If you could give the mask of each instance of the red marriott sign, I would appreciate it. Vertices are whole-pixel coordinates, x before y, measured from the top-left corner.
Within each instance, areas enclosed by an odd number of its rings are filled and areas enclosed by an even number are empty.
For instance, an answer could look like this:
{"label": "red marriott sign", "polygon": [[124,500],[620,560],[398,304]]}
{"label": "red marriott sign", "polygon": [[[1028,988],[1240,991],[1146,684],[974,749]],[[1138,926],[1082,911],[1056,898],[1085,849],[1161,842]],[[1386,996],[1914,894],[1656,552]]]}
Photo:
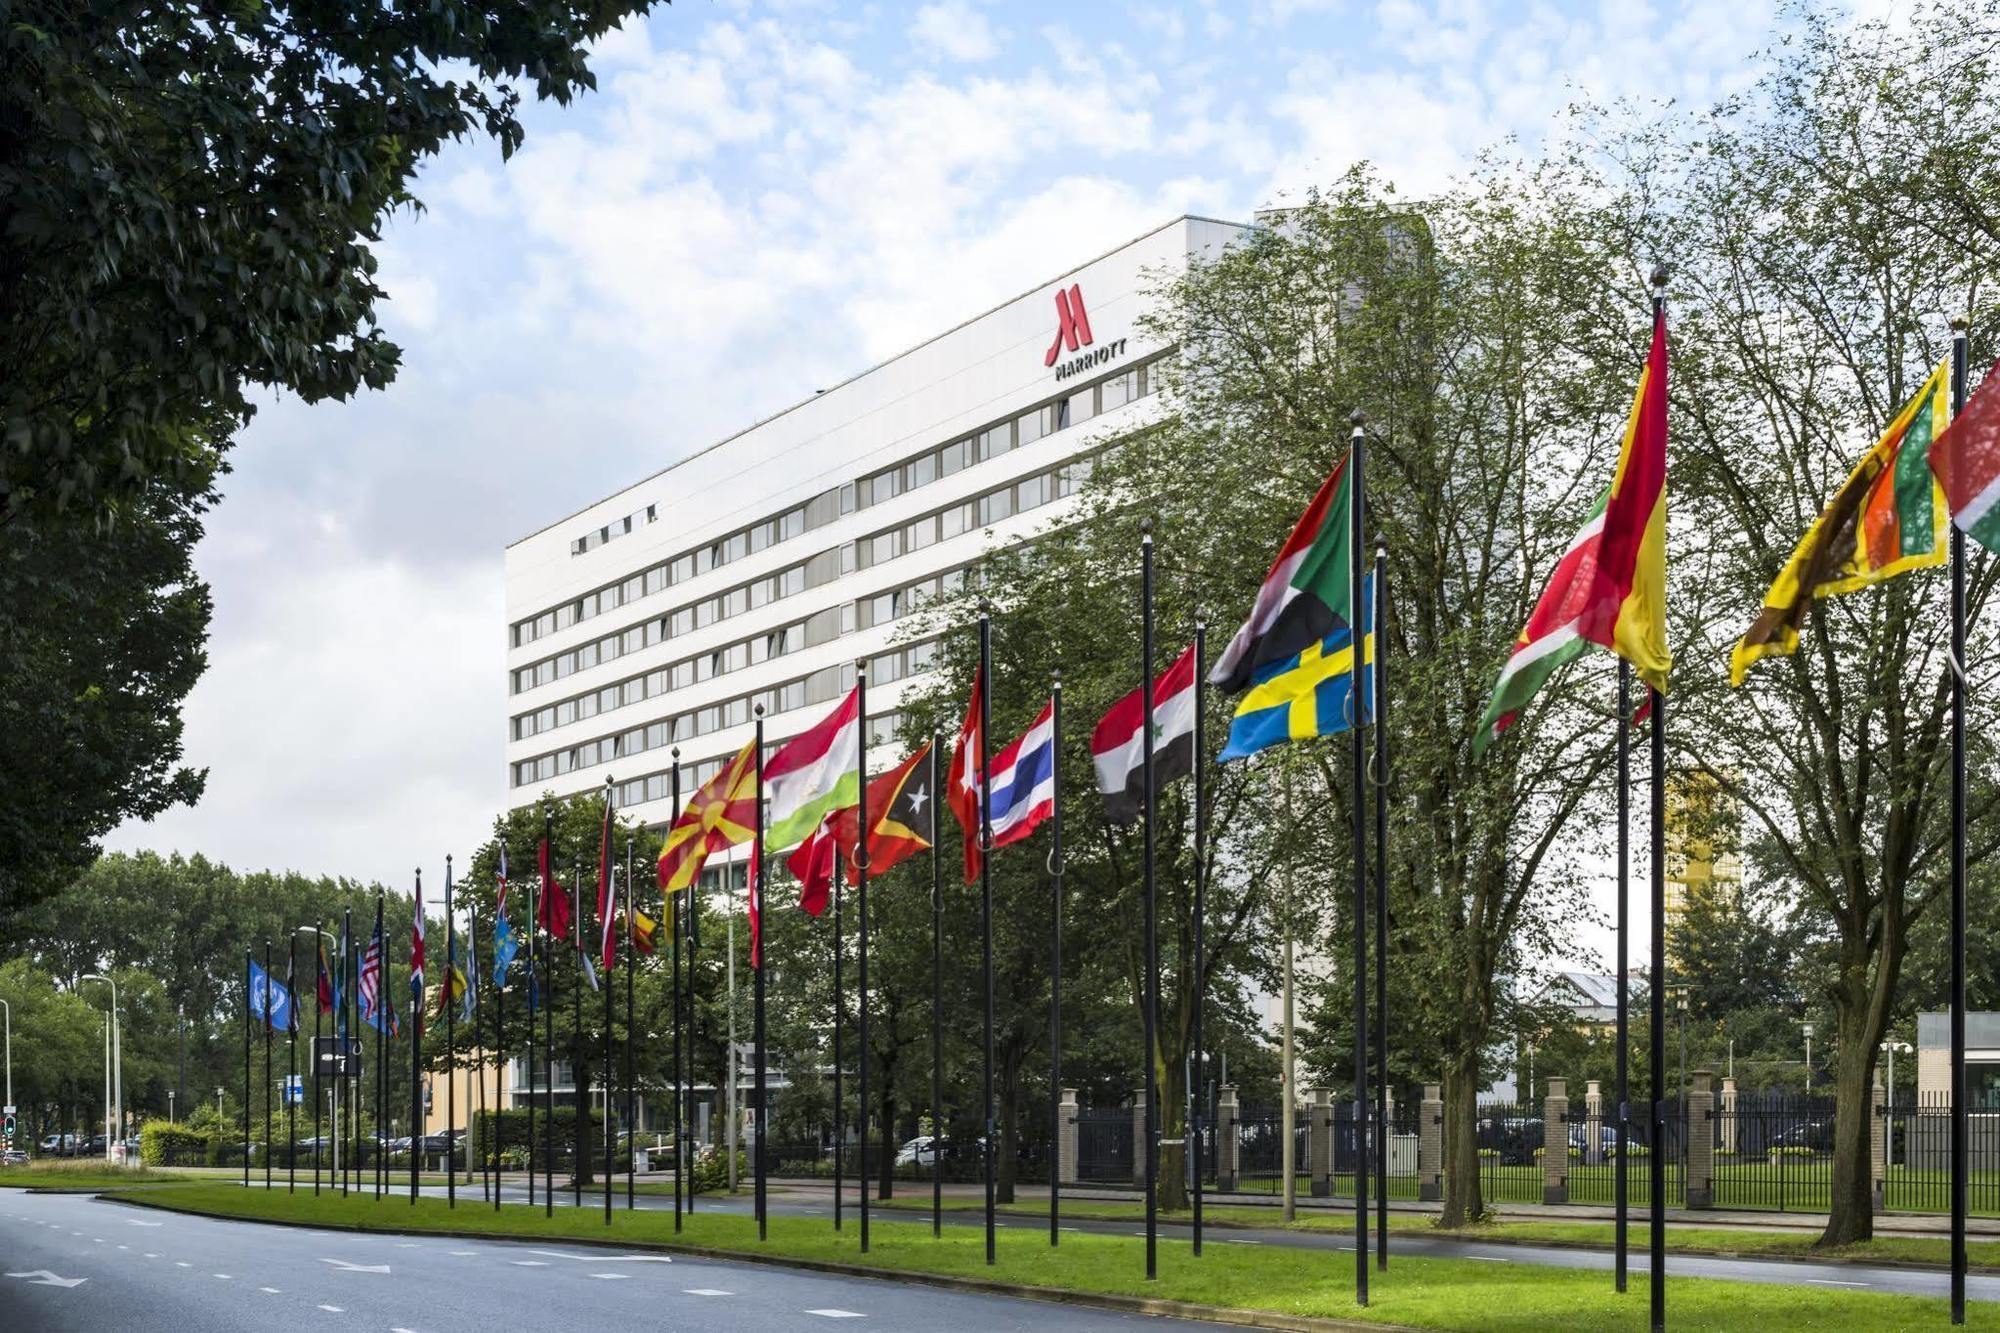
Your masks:
{"label": "red marriott sign", "polygon": [[[1057,381],[1064,380],[1082,371],[1105,363],[1124,353],[1125,339],[1119,339],[1100,347],[1093,347],[1094,340],[1080,284],[1073,284],[1066,289],[1059,288],[1055,294],[1057,321],[1055,335],[1045,354],[1044,365],[1055,368]],[[1058,364],[1065,351],[1076,354]]]}

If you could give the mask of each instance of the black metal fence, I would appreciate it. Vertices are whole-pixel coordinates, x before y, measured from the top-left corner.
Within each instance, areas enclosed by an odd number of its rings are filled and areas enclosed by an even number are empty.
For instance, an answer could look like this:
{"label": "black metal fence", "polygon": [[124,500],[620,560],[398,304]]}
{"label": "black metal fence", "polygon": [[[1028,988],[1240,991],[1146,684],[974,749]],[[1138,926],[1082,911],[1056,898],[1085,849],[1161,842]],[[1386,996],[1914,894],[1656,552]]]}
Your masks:
{"label": "black metal fence", "polygon": [[1079,1110],[1076,1117],[1077,1143],[1077,1174],[1079,1183],[1104,1186],[1134,1186],[1134,1111],[1125,1109]]}
{"label": "black metal fence", "polygon": [[[1949,1211],[1951,1120],[1949,1096],[1933,1095],[1891,1103],[1887,1108],[1883,1207],[1890,1211],[1938,1213]],[[1968,1106],[1968,1210],[1974,1214],[2000,1216],[2000,1101],[1975,1098]]]}

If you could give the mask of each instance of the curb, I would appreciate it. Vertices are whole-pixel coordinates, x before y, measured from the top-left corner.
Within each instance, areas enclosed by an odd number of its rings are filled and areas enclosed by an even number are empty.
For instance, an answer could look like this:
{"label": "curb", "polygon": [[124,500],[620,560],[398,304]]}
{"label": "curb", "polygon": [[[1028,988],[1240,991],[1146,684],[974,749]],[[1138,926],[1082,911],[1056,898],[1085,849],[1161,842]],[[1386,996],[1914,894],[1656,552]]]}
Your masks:
{"label": "curb", "polygon": [[124,1205],[249,1224],[379,1235],[402,1235],[417,1238],[447,1236],[503,1243],[550,1243],[597,1249],[648,1250],[723,1261],[792,1269],[1110,1311],[1296,1333],[1417,1333],[1411,1326],[1238,1309],[1162,1299],[1085,1292],[944,1274],[935,1274],[670,1242],[539,1236],[476,1230],[415,1230],[253,1217],[122,1196],[102,1188],[64,1192],[90,1193]]}

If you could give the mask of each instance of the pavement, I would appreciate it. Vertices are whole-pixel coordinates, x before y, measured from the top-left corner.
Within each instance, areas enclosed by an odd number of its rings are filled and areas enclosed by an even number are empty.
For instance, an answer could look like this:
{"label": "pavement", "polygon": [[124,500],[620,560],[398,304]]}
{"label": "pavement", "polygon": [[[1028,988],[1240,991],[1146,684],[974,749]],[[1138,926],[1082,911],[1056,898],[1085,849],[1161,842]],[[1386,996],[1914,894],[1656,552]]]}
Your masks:
{"label": "pavement", "polygon": [[[1703,1277],[1781,1285],[1817,1285],[1831,1288],[1948,1297],[1950,1280],[1946,1272],[1850,1263],[1822,1263],[1805,1259],[1669,1255],[1668,1270],[1672,1276]],[[1615,1257],[1608,1252],[1514,1243],[1469,1241],[1396,1232],[1390,1238],[1391,1267],[1396,1256],[1448,1258],[1502,1264],[1536,1264],[1611,1273]],[[1205,1229],[1204,1246],[1253,1245],[1321,1252],[1354,1252],[1353,1234],[1234,1227]],[[773,1187],[767,1197],[771,1214],[833,1218],[831,1185]],[[1143,1237],[1143,1223],[1135,1220],[1098,1221],[1078,1218],[1060,1223],[1063,1232]],[[1635,1217],[1627,1269],[1636,1278],[1650,1272],[1643,1217]],[[754,1208],[748,1196],[703,1196],[698,1203],[700,1211],[750,1215]],[[2000,1301],[2000,1277],[1973,1275],[1967,1279],[1968,1300]],[[870,1211],[874,1220],[890,1222],[928,1222],[928,1210],[876,1207]],[[996,1217],[996,1228],[1047,1233],[1047,1219],[1002,1215]],[[477,1180],[458,1189],[459,1207],[475,1219],[480,1206],[488,1207]],[[947,1209],[942,1215],[945,1226],[983,1227],[983,1210]],[[509,1180],[502,1189],[502,1204],[526,1204],[525,1176]],[[1192,1232],[1188,1225],[1162,1223],[1158,1233],[1165,1243],[1190,1243]],[[672,1211],[673,1197],[640,1194],[633,1201],[639,1209]],[[858,1189],[844,1196],[844,1224],[849,1228],[858,1227]],[[602,1210],[602,1185],[583,1194],[583,1207]],[[574,1192],[558,1187],[555,1206],[574,1207]],[[614,1209],[625,1208],[622,1180],[614,1186]],[[422,1186],[424,1196],[444,1197],[445,1186]],[[285,1187],[281,1177],[272,1186]]]}
{"label": "pavement", "polygon": [[563,1247],[559,1242],[490,1242],[280,1227],[169,1214],[80,1195],[40,1195],[5,1188],[0,1202],[0,1329],[90,1333],[106,1330],[371,1330],[387,1333],[489,1333],[530,1320],[543,1327],[701,1328],[706,1333],[771,1333],[845,1325],[922,1333],[1056,1329],[1095,1333],[1166,1329],[1214,1329],[1214,1325],[1098,1311],[1073,1306],[678,1256]]}

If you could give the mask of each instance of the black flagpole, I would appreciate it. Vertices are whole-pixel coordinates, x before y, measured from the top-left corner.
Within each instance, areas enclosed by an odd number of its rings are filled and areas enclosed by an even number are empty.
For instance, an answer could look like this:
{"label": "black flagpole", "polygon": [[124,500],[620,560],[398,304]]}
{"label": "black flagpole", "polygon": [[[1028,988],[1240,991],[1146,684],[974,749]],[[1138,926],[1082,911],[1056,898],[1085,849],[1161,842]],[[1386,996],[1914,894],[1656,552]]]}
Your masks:
{"label": "black flagpole", "polygon": [[296,1077],[296,1037],[298,1031],[296,981],[296,930],[288,935],[288,1078],[286,1092],[288,1148],[288,1193],[296,1193],[296,1104],[293,1092],[293,1084]]}
{"label": "black flagpole", "polygon": [[[555,940],[551,930],[544,939],[541,959],[543,966],[539,976],[540,1002],[544,1018],[544,1180],[543,1199],[546,1217],[552,1217],[555,1119],[553,1071],[554,971]],[[560,888],[554,881],[554,852],[552,836],[552,812],[546,804],[544,836],[551,872],[543,881],[540,892],[546,901],[552,890]],[[553,911],[544,901],[544,910]]]}
{"label": "black flagpole", "polygon": [[[1966,942],[1967,926],[1966,855],[1966,758],[1965,709],[1967,685],[1964,669],[1966,653],[1966,552],[1964,531],[1954,521],[1950,528],[1951,669],[1953,673],[1951,703],[1951,843],[1950,858],[1951,932],[1950,942],[1951,1134],[1950,1188],[1951,1192],[1951,1323],[1963,1324],[1966,1318],[1967,1230],[1969,1169],[1968,1088],[1966,1065]],[[1965,319],[1953,320],[1952,403],[1954,420],[1963,410],[1968,394],[1968,349]]]}
{"label": "black flagpole", "polygon": [[845,1112],[843,1019],[844,994],[843,866],[836,845],[832,884],[833,1008],[832,1030],[834,1159],[833,1229],[838,1232],[844,1229],[845,1147],[848,1136],[848,1123]]}
{"label": "black flagpole", "polygon": [[1155,858],[1153,656],[1153,542],[1150,518],[1142,522],[1142,655],[1140,681],[1143,714],[1142,769],[1145,810],[1143,849],[1143,1053],[1146,1097],[1145,1122],[1142,1146],[1145,1196],[1145,1263],[1147,1280],[1157,1279],[1159,1127],[1161,1122],[1156,1071],[1158,976]]}
{"label": "black flagpole", "polygon": [[1052,829],[1049,862],[1051,878],[1050,990],[1049,1029],[1051,1068],[1049,1103],[1051,1113],[1049,1167],[1049,1242],[1052,1247],[1059,1245],[1062,1038],[1061,1009],[1063,899],[1062,803],[1061,776],[1062,740],[1062,687],[1060,670],[1053,673],[1052,690]]}
{"label": "black flagpole", "polygon": [[[603,965],[602,985],[604,1002],[603,1077],[604,1126],[603,1133],[603,1197],[605,1226],[612,1223],[615,1153],[614,1108],[611,1083],[614,1060],[613,1047],[615,938],[612,914],[616,903],[616,890],[608,840],[600,838],[600,877],[606,889],[601,909],[605,919],[597,924],[601,936],[613,940],[613,954],[599,959]],[[614,788],[613,777],[607,773],[604,798],[609,812]],[[628,974],[630,961],[626,959]]]}
{"label": "black flagpole", "polygon": [[[1652,1329],[1664,1333],[1666,1319],[1664,1127],[1665,1121],[1665,1024],[1664,1013],[1665,939],[1665,744],[1663,692],[1648,686],[1652,711],[1650,745],[1651,773],[1651,944],[1649,998],[1650,1020],[1650,1077],[1651,1103],[1648,1163],[1650,1196],[1649,1279]],[[1659,267],[1652,276],[1655,293],[1653,301],[1656,328],[1663,317],[1666,270]]]}
{"label": "black flagpole", "polygon": [[628,1212],[635,1209],[636,1136],[636,1095],[633,1039],[635,1012],[634,986],[638,960],[636,941],[636,882],[634,878],[634,839],[627,835],[625,920],[627,929],[626,988],[626,1030],[624,1076],[626,1096],[626,1131],[628,1139],[628,1159],[626,1201]]}
{"label": "black flagpole", "polygon": [[934,1238],[941,1236],[942,1193],[941,1162],[944,1134],[944,1118],[942,1096],[942,882],[941,862],[937,848],[938,836],[937,808],[942,799],[938,784],[938,757],[942,738],[934,733],[928,763],[931,804],[931,898],[932,920],[931,1091],[932,1218]]}
{"label": "black flagpole", "polygon": [[766,1046],[766,992],[763,947],[764,853],[764,734],[763,705],[755,708],[755,768],[756,814],[753,849],[755,900],[752,909],[758,952],[754,965],[753,1027],[755,1096],[753,1145],[756,1156],[754,1175],[754,1207],[760,1241],[768,1237],[766,1177],[767,1079]]}
{"label": "black flagpole", "polygon": [[[343,1025],[341,1005],[352,1010],[357,1002],[352,994],[358,987],[358,978],[352,974],[352,908],[343,908],[343,926],[337,975],[341,982],[335,1016],[335,1037],[339,1039],[341,1027],[346,1027],[352,1041],[359,1047],[358,1021]],[[350,1150],[345,1168],[340,1173],[342,1197],[350,1194],[350,1176],[355,1188],[359,1188],[358,1142],[359,1078],[358,1072],[348,1090],[350,1135]],[[342,1132],[338,1115],[342,1085],[348,1076],[346,1072],[349,1056],[345,1040],[340,1040],[340,1060],[335,1066],[335,1116],[330,1135],[337,1140]]]}
{"label": "black flagpole", "polygon": [[1616,708],[1617,872],[1616,949],[1617,958],[1616,1069],[1618,1102],[1615,1131],[1616,1158],[1614,1176],[1614,1278],[1616,1292],[1626,1292],[1628,1281],[1629,1189],[1628,1171],[1630,1111],[1629,1098],[1629,904],[1631,663],[1619,658]]}
{"label": "black flagpole", "polygon": [[[325,956],[321,940],[324,933],[322,917],[315,922],[315,1032],[312,1050],[314,1114],[314,1193],[316,1198],[321,1193],[321,1161],[326,1145],[322,1140],[321,1127],[321,1099],[320,1046],[323,1021],[323,1008],[319,1001],[318,983],[320,974],[319,961]],[[330,987],[332,979],[329,975],[327,979]]]}
{"label": "black flagpole", "polygon": [[572,1054],[572,1130],[575,1146],[572,1176],[573,1206],[580,1209],[590,1141],[587,1120],[587,1108],[583,1103],[580,1078],[583,1059],[581,1019],[584,970],[588,962],[584,948],[587,926],[581,889],[581,865],[572,839],[572,905],[571,938],[573,959]]}
{"label": "black flagpole", "polygon": [[1195,629],[1195,684],[1196,692],[1194,769],[1195,815],[1195,878],[1193,960],[1192,971],[1194,1076],[1197,1082],[1191,1099],[1196,1112],[1189,1134],[1193,1184],[1192,1213],[1192,1253],[1197,1257],[1202,1256],[1203,1228],[1203,1151],[1208,1105],[1203,1089],[1205,1082],[1204,1024],[1205,994],[1205,904],[1207,876],[1207,840],[1205,714],[1207,687],[1205,617],[1198,616]]}
{"label": "black flagpole", "polygon": [[251,1067],[251,998],[250,973],[254,961],[252,950],[245,948],[245,989],[243,1030],[244,1070],[244,1090],[242,1113],[244,1156],[243,1185],[246,1189],[250,1186],[251,1141],[250,1116],[252,1076]]}
{"label": "black flagpole", "polygon": [[447,946],[446,965],[440,991],[447,1033],[447,1057],[445,1077],[447,1091],[446,1154],[448,1208],[455,1210],[457,1178],[453,1137],[456,1126],[455,1087],[455,1016],[452,1002],[454,977],[456,941],[452,899],[453,877],[451,854],[447,854],[444,900],[447,929]]}
{"label": "black flagpole", "polygon": [[[409,1197],[411,1205],[416,1206],[419,1190],[420,1146],[422,1142],[423,1120],[421,1057],[423,1016],[423,992],[419,977],[413,973],[411,980],[412,998],[411,1006],[412,1022],[412,1128],[409,1170]],[[417,925],[421,927],[421,870],[419,866],[415,875],[416,893],[413,908]],[[386,975],[388,944],[384,941],[384,970]]]}
{"label": "black flagpole", "polygon": [[[468,1185],[472,1175],[474,1137],[472,1130],[479,1113],[475,1110],[474,1095],[476,1089],[479,1109],[483,1110],[485,1103],[485,1085],[480,1062],[470,1057],[484,1049],[481,1042],[481,1002],[479,972],[477,959],[478,943],[476,896],[468,905],[468,983],[474,1003],[468,1063],[468,1123],[459,1141],[466,1154]],[[480,1173],[484,1199],[493,1198],[495,1185],[490,1164],[482,1159]],[[479,1145],[482,1149],[486,1146],[482,1139]],[[488,1132],[493,1128],[489,1121]]]}
{"label": "black flagpole", "polygon": [[1376,1065],[1375,1138],[1376,1252],[1378,1269],[1386,1270],[1388,1263],[1388,1065],[1387,1046],[1388,1004],[1387,988],[1388,868],[1388,799],[1389,759],[1387,658],[1388,654],[1386,542],[1379,534],[1376,540],[1372,623],[1375,637],[1373,682],[1375,821],[1375,1045]]}
{"label": "black flagpole", "polygon": [[[499,975],[496,933],[496,945],[493,957],[496,966],[490,969],[494,976],[495,1012],[495,1074],[493,1110],[489,1125],[492,1137],[492,1200],[495,1211],[499,1210],[504,1179],[504,1168],[501,1155],[505,1140],[501,1128],[505,1121],[505,1070],[504,985]],[[496,895],[496,925],[502,905]],[[507,892],[504,886],[499,892]]]}
{"label": "black flagpole", "polygon": [[270,986],[271,948],[268,938],[264,941],[264,1000],[263,1009],[264,1035],[264,1147],[264,1185],[268,1192],[271,1185],[271,1104],[270,1089],[272,1073]]}
{"label": "black flagpole", "polygon": [[525,1155],[527,1160],[528,1192],[527,1203],[531,1208],[536,1200],[536,1174],[534,1162],[536,1100],[533,1075],[534,1041],[534,1023],[538,989],[541,983],[537,967],[537,918],[539,862],[536,873],[528,878],[526,962],[529,984],[527,989],[526,1030],[524,1045],[524,1066],[527,1076],[527,1113]]}
{"label": "black flagpole", "polygon": [[683,1196],[685,1143],[681,1124],[682,1092],[684,1085],[681,996],[683,940],[683,922],[678,894],[666,894],[664,898],[670,942],[673,951],[670,960],[670,989],[672,993],[672,1020],[674,1029],[671,1121],[676,1150],[674,1172],[674,1220],[676,1233],[683,1228]]}
{"label": "black flagpole", "polygon": [[869,1174],[867,1169],[868,1069],[870,1058],[868,1008],[868,960],[869,926],[867,904],[870,827],[867,797],[868,716],[866,695],[867,669],[865,660],[856,663],[859,786],[857,806],[857,842],[855,865],[859,924],[858,947],[858,1048],[857,1117],[860,1251],[867,1254],[870,1246]]}
{"label": "black flagpole", "polygon": [[1365,610],[1361,552],[1363,544],[1365,500],[1365,434],[1361,412],[1352,415],[1349,496],[1350,603],[1352,623],[1349,686],[1349,705],[1352,722],[1352,759],[1350,777],[1352,791],[1354,1100],[1356,1271],[1356,1303],[1365,1307],[1369,1300],[1369,1129],[1367,965],[1367,851],[1366,744],[1362,703],[1366,636],[1362,629]]}
{"label": "black flagpole", "polygon": [[[681,892],[686,896],[684,938],[688,954],[685,967],[686,1003],[685,1021],[687,1033],[684,1064],[677,1027],[675,1069],[676,1197],[685,1192],[686,1212],[691,1216],[695,1209],[693,1182],[686,1177],[685,1166],[691,1146],[687,1123],[692,1117],[692,1094],[689,1089],[696,1061],[695,1036],[695,948],[698,942],[697,934],[699,875]],[[677,819],[681,811],[680,752],[677,746],[671,749],[671,804]],[[681,997],[682,971],[679,959],[681,942],[677,939],[674,983],[676,988],[675,1001],[678,1007]],[[680,897],[677,893],[675,903],[680,907]]]}
{"label": "black flagpole", "polygon": [[375,1196],[378,1202],[386,1197],[388,1189],[387,1140],[384,1134],[387,1118],[385,1032],[393,1006],[389,983],[390,963],[385,930],[384,892],[378,889],[374,940],[378,942],[377,996],[374,1007],[376,1033],[376,1110],[374,1131],[375,1179]]}
{"label": "black flagpole", "polygon": [[982,1095],[985,1254],[989,1267],[997,1263],[996,1217],[994,1081],[994,1003],[991,871],[992,831],[988,736],[990,727],[991,605],[982,601],[979,628],[979,739],[980,823],[979,838],[982,911],[982,984],[984,1005]]}

